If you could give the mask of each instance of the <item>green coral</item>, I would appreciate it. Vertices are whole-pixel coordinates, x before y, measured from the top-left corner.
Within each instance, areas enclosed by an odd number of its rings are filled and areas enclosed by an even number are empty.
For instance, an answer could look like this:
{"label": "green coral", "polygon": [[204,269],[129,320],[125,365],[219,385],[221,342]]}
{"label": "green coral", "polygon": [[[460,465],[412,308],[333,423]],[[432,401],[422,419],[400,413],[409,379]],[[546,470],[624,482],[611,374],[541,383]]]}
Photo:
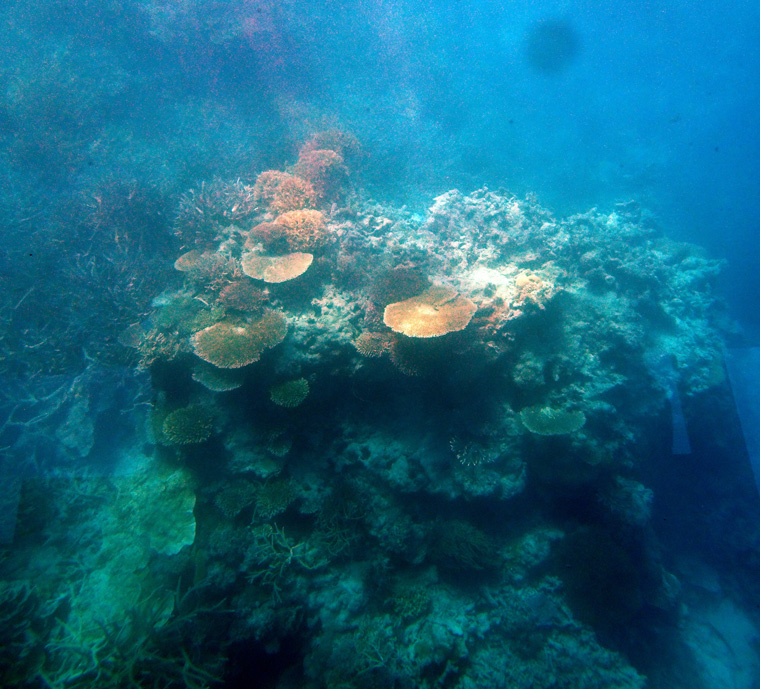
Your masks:
{"label": "green coral", "polygon": [[212,415],[205,408],[198,406],[188,406],[174,411],[166,416],[162,425],[162,439],[164,445],[186,445],[202,443],[210,438],[214,430],[214,423]]}
{"label": "green coral", "polygon": [[443,521],[437,525],[433,546],[431,550],[434,558],[447,568],[457,570],[472,570],[479,571],[492,569],[498,566],[502,561],[497,545],[492,537],[468,522],[455,519]]}
{"label": "green coral", "polygon": [[273,403],[279,406],[291,408],[299,406],[306,398],[309,393],[309,382],[304,378],[299,378],[275,385],[270,388],[270,398]]}
{"label": "green coral", "polygon": [[557,408],[535,406],[524,408],[520,413],[520,419],[528,430],[532,433],[545,436],[569,434],[580,429],[586,423],[585,415],[579,411],[569,411]]}

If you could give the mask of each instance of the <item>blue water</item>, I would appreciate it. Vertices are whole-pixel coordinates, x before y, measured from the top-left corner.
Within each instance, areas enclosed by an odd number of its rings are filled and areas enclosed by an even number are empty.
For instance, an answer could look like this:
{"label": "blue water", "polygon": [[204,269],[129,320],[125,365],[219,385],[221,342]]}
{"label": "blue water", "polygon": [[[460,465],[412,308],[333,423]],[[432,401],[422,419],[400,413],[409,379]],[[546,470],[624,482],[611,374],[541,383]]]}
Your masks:
{"label": "blue water", "polygon": [[[757,689],[760,510],[742,429],[760,422],[732,393],[719,352],[724,345],[754,352],[760,335],[760,4],[643,0],[554,2],[401,0],[6,0],[0,8],[4,44],[0,56],[0,676],[2,687],[122,687],[137,668],[135,686],[332,687],[614,686],[660,689]],[[251,226],[275,217],[250,191],[261,171],[290,169],[316,132],[347,131],[360,145],[319,200],[311,199],[340,231],[340,250],[291,246],[270,227],[257,236],[266,252],[315,251],[304,293],[273,283],[246,295],[286,314],[288,336],[251,365],[232,370],[237,391],[213,394],[197,384],[202,356],[193,335],[220,319],[223,285],[241,281],[240,268],[219,264],[202,279],[173,269],[177,257],[194,248],[237,262]],[[446,276],[481,309],[470,327],[491,349],[459,378],[434,367],[469,357],[389,336],[379,284],[401,282],[416,299],[436,258],[437,240],[462,253],[478,229],[472,221],[491,202],[507,218],[512,196],[520,200],[528,235],[504,274],[546,291],[514,303],[535,321],[491,342],[502,303],[472,277]],[[547,438],[518,421],[555,406],[586,413],[584,431]],[[273,408],[267,390],[287,379],[308,380],[311,396],[302,410]],[[214,433],[174,444],[164,418],[188,408]],[[426,210],[452,188],[465,197],[447,207],[454,229]],[[730,370],[735,390],[756,390],[756,366]],[[360,359],[351,343],[364,334],[380,337],[379,352]],[[596,207],[601,215],[567,220],[564,239],[541,227]],[[235,324],[255,325],[259,312],[228,306]],[[589,299],[571,309],[546,285]],[[357,247],[381,247],[392,229],[387,255],[356,256]],[[681,251],[652,238],[650,231],[700,248]],[[577,345],[608,317],[597,344]],[[618,249],[601,235],[608,226],[621,237]],[[627,422],[643,436],[618,438]],[[584,662],[600,672],[588,678],[577,670]],[[725,261],[716,281],[709,258]],[[463,247],[448,235],[461,224]],[[486,186],[498,196],[466,196]],[[544,346],[569,347],[550,358]],[[666,375],[650,363],[667,359]]]}

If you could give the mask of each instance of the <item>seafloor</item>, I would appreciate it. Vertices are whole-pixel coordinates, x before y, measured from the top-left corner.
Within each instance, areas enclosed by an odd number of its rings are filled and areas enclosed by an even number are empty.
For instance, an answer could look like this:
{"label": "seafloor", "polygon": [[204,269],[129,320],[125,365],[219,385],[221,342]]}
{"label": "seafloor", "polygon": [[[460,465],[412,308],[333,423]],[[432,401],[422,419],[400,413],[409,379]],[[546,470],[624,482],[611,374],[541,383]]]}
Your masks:
{"label": "seafloor", "polygon": [[17,474],[20,491],[14,541],[2,550],[0,684],[4,687],[262,687],[324,689],[356,687],[503,688],[752,688],[757,672],[756,581],[758,528],[748,468],[734,458],[740,440],[723,371],[722,346],[733,331],[714,286],[723,266],[694,246],[669,240],[645,211],[633,202],[559,219],[532,198],[516,198],[504,190],[450,191],[430,200],[426,211],[393,207],[367,197],[353,180],[363,154],[349,134],[323,131],[305,143],[293,166],[249,181],[210,179],[178,198],[173,229],[183,245],[175,265],[185,284],[155,294],[151,316],[119,333],[108,358],[90,352],[82,374],[28,400],[10,414],[4,428],[15,427],[14,450],[30,464]]}

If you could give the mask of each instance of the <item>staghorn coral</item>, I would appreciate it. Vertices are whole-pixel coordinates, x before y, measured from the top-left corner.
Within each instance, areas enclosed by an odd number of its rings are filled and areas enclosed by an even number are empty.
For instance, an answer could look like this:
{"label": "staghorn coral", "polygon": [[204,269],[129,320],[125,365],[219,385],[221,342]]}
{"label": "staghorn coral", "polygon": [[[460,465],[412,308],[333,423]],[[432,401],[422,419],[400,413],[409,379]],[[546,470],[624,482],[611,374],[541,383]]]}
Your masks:
{"label": "staghorn coral", "polygon": [[291,251],[302,252],[300,251],[311,252],[324,248],[329,238],[323,215],[320,211],[312,210],[298,210],[284,213],[278,216],[274,222],[284,227],[286,240]]}
{"label": "staghorn coral", "polygon": [[252,252],[244,254],[241,260],[243,272],[250,277],[269,283],[280,283],[288,281],[300,276],[309,268],[313,261],[313,254],[300,252],[291,253],[280,256],[266,256]]}
{"label": "staghorn coral", "polygon": [[394,331],[410,337],[419,338],[437,337],[452,332],[464,329],[469,323],[477,308],[473,302],[457,294],[456,290],[443,286],[433,286],[418,296],[400,302],[389,304],[384,310],[384,323]]}
{"label": "staghorn coral", "polygon": [[535,406],[523,408],[520,413],[520,419],[528,430],[532,433],[545,436],[569,434],[580,429],[585,423],[585,415],[579,411],[568,411],[563,409],[548,407]]}
{"label": "staghorn coral", "polygon": [[213,292],[218,292],[232,281],[238,280],[242,277],[239,265],[230,256],[217,252],[206,251],[201,253],[195,249],[181,256],[175,262],[174,267],[187,275],[189,281],[199,288]]}
{"label": "staghorn coral", "polygon": [[221,368],[239,368],[258,361],[264,350],[271,348],[282,342],[287,332],[287,325],[284,319],[279,313],[270,311],[256,321],[241,324],[228,321],[223,321],[198,332],[190,339],[195,354],[205,361]]}
{"label": "staghorn coral", "polygon": [[299,378],[294,380],[288,381],[272,386],[269,391],[271,401],[278,406],[290,408],[297,407],[305,400],[309,393],[309,382],[304,378]]}
{"label": "staghorn coral", "polygon": [[193,405],[178,409],[168,414],[164,419],[161,430],[162,444],[173,446],[197,444],[204,442],[210,438],[214,431],[214,425],[213,416],[203,407]]}
{"label": "staghorn coral", "polygon": [[3,687],[13,687],[32,686],[32,681],[43,665],[46,655],[46,645],[56,625],[56,616],[63,613],[68,600],[64,597],[43,602],[37,589],[33,582],[21,581],[0,581],[0,682]]}
{"label": "staghorn coral", "polygon": [[191,245],[201,248],[212,246],[219,241],[222,227],[233,222],[243,222],[254,215],[256,203],[254,189],[244,184],[239,180],[227,181],[216,178],[210,182],[203,182],[200,186],[188,191],[181,197],[179,207],[174,222],[174,233],[187,245]]}

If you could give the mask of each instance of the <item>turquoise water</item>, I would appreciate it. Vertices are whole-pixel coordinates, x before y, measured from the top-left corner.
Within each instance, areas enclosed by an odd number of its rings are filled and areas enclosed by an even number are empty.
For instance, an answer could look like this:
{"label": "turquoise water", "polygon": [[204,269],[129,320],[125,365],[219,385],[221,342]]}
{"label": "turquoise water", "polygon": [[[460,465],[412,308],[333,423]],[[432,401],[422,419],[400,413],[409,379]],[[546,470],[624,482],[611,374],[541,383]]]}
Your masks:
{"label": "turquoise water", "polygon": [[0,257],[0,684],[4,687],[615,687],[755,689],[759,675],[757,595],[760,510],[755,478],[758,310],[758,8],[748,3],[511,3],[71,0],[2,5],[5,47],[0,59],[0,205],[4,243]]}

